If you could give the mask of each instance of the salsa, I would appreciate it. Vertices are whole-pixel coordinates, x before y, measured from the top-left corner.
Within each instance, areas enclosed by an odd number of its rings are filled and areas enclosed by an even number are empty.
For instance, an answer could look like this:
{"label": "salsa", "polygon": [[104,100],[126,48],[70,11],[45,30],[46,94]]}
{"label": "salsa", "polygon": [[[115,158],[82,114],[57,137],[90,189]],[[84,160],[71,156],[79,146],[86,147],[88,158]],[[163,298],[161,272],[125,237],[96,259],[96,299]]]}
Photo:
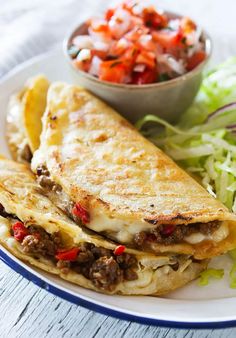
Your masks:
{"label": "salsa", "polygon": [[73,63],[77,68],[90,74],[101,80],[115,83],[132,84],[140,85],[166,81],[180,76],[193,69],[206,58],[205,47],[200,28],[188,17],[175,17],[141,1],[127,0],[116,6],[108,9],[101,18],[96,17],[90,18],[87,22],[87,35],[79,35],[74,37],[68,49],[68,51]]}

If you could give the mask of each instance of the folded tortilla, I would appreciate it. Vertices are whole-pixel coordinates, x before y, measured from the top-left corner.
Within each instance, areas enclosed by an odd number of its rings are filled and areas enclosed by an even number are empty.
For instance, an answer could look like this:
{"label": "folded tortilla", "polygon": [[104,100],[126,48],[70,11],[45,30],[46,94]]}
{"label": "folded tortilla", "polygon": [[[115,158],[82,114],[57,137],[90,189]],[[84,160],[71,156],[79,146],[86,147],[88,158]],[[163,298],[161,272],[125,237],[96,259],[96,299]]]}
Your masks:
{"label": "folded tortilla", "polygon": [[19,162],[27,163],[31,161],[32,154],[39,146],[39,138],[42,127],[41,118],[44,112],[46,105],[46,98],[49,82],[44,75],[39,75],[32,78],[28,79],[23,89],[17,93],[12,95],[10,98],[7,111],[6,128],[6,134],[7,140],[12,157]]}
{"label": "folded tortilla", "polygon": [[149,253],[140,252],[120,246],[113,242],[104,239],[88,230],[84,230],[72,221],[49,200],[42,192],[40,187],[36,184],[34,176],[26,165],[20,164],[4,159],[0,159],[0,243],[15,256],[24,261],[48,272],[58,275],[62,278],[86,288],[109,294],[140,295],[157,295],[166,293],[183,285],[195,278],[206,266],[207,262],[194,260],[190,255],[162,255],[156,256]]}
{"label": "folded tortilla", "polygon": [[32,169],[38,175],[40,184],[53,202],[77,222],[120,243],[146,251],[157,253],[172,252],[192,255],[197,259],[203,259],[221,254],[236,246],[236,236],[235,215],[231,214],[225,207],[160,150],[145,138],[129,123],[111,108],[82,88],[62,83],[54,83],[50,86],[47,98],[47,106],[43,119],[43,128],[40,147],[35,153],[32,160]]}

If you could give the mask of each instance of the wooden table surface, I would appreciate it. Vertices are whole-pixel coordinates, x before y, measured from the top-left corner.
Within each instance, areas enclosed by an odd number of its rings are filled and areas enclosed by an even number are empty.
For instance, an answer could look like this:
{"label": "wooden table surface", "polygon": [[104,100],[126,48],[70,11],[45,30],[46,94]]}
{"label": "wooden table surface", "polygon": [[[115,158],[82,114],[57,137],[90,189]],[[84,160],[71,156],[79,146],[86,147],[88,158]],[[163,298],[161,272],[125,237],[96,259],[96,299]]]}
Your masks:
{"label": "wooden table surface", "polygon": [[[80,337],[84,338],[97,337],[149,337],[170,338],[175,337],[179,338],[186,337],[236,337],[236,329],[212,330],[181,330],[148,326],[124,321],[105,316],[75,305],[56,297],[37,287],[0,262],[0,338],[22,337],[26,338],[31,337],[35,338],[52,337],[56,338],[65,337]],[[61,42],[66,31],[72,23],[78,21],[92,13],[100,12],[109,2],[105,0],[12,0],[0,0],[0,78],[18,64],[31,57],[49,50]],[[212,59],[212,63],[220,62],[229,56],[236,55],[236,25],[235,21],[236,4],[235,0],[178,0],[174,2],[170,0],[161,0],[157,3],[165,8],[191,16],[204,27],[205,27],[212,37],[214,42],[214,51]]]}

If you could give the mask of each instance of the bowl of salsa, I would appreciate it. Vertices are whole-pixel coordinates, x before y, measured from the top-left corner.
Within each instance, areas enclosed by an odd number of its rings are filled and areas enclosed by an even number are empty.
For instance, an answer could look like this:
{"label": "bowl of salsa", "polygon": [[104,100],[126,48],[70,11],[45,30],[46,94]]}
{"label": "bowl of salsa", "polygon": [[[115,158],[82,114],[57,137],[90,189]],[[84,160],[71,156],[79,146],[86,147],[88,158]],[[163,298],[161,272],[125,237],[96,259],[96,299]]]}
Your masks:
{"label": "bowl of salsa", "polygon": [[133,122],[147,114],[154,114],[173,122],[177,120],[179,116],[192,102],[199,88],[202,78],[202,72],[211,52],[211,42],[209,36],[190,18],[161,10],[142,1],[127,0],[114,7],[108,8],[101,17],[92,17],[77,26],[69,34],[64,43],[64,50],[67,61],[72,69],[74,77],[77,83],[85,87],[104,100]]}

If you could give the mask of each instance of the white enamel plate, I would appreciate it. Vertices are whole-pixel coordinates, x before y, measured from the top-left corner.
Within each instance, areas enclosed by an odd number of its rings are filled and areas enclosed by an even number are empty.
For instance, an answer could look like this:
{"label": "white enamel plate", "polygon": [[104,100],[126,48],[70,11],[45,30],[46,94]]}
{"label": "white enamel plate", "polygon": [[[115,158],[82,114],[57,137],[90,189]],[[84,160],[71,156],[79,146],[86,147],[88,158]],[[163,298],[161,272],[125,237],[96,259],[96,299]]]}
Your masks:
{"label": "white enamel plate", "polygon": [[[212,281],[208,286],[202,287],[198,286],[196,281],[193,282],[181,289],[166,296],[161,298],[149,297],[140,297],[110,296],[104,295],[73,285],[54,276],[29,266],[17,259],[0,246],[0,259],[10,266],[11,268],[41,287],[69,301],[96,311],[123,319],[140,322],[141,323],[174,327],[203,328],[221,328],[231,326],[236,326],[236,289],[230,289],[228,277],[229,270],[232,263],[229,257],[223,256],[214,260],[211,265],[218,268],[224,268],[225,272],[225,278],[219,281]],[[0,152],[9,157],[9,154],[5,140],[5,116],[8,99],[10,94],[21,88],[27,78],[43,72],[51,81],[56,80],[72,82],[69,69],[67,69],[62,52],[59,49],[51,53],[35,58],[15,69],[5,78],[0,82],[0,116],[1,120],[0,129]]]}

